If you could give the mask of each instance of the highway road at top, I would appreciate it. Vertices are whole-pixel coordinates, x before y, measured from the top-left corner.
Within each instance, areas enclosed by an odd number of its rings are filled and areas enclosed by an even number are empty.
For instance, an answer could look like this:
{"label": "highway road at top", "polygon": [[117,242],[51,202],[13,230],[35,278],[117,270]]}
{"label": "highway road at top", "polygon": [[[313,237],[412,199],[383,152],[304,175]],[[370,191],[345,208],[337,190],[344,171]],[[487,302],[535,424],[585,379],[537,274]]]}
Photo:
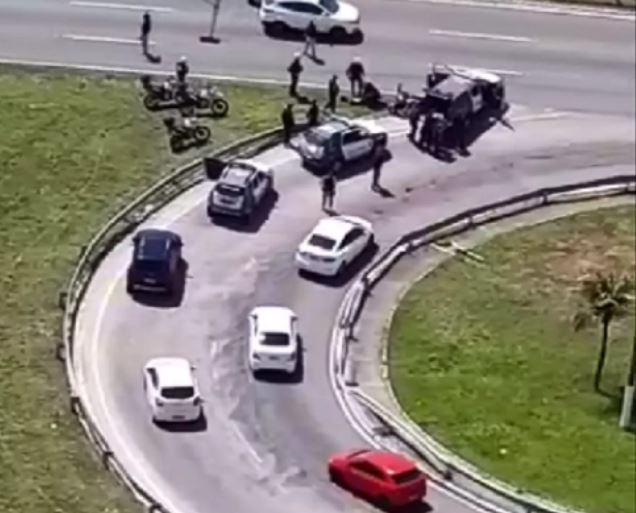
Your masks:
{"label": "highway road at top", "polygon": [[[352,56],[363,56],[370,77],[384,88],[393,90],[399,81],[414,89],[421,86],[427,65],[432,61],[483,67],[508,73],[512,102],[531,106],[603,113],[633,115],[635,84],[633,67],[635,57],[634,22],[449,5],[381,0],[358,0],[366,40],[360,45],[319,46],[319,55],[327,62],[322,67],[307,61],[302,80],[322,84],[332,72],[342,73]],[[194,0],[120,0],[109,2],[54,0],[0,0],[0,60],[22,60],[117,67],[171,70],[174,62],[180,55],[188,55],[192,72],[228,76],[244,76],[260,79],[286,79],[285,69],[299,42],[276,40],[263,35],[256,9],[243,0],[223,0],[216,34],[223,40],[217,45],[201,44],[197,38],[208,30],[211,8],[206,2]],[[148,65],[134,41],[138,34],[141,11],[145,6],[154,10],[153,51],[163,55],[163,64]]]}

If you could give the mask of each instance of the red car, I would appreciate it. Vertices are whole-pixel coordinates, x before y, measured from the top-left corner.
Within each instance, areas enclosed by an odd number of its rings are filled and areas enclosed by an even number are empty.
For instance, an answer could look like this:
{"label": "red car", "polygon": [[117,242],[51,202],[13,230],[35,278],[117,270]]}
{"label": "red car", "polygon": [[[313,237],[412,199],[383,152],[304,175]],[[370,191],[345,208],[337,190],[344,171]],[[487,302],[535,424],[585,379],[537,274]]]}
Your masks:
{"label": "red car", "polygon": [[383,508],[388,509],[405,506],[422,500],[426,493],[426,477],[416,466],[413,462],[401,455],[389,452],[366,450],[356,450],[336,454],[329,459],[328,470],[331,480],[357,494],[373,501]]}

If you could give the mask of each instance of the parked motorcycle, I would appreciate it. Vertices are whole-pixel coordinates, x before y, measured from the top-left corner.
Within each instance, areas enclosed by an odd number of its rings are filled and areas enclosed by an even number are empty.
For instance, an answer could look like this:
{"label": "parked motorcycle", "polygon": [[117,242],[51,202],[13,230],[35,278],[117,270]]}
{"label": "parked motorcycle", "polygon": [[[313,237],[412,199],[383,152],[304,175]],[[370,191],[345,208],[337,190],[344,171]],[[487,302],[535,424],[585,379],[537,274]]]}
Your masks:
{"label": "parked motorcycle", "polygon": [[210,110],[212,115],[217,118],[226,116],[229,110],[229,104],[220,90],[214,86],[206,85],[201,87],[195,88],[191,86],[184,87],[180,87],[175,90],[175,100],[180,109],[186,109],[194,107],[203,110]]}
{"label": "parked motorcycle", "polygon": [[143,101],[144,105],[148,110],[154,111],[159,109],[163,103],[173,100],[174,88],[173,82],[169,79],[159,83],[154,81],[152,76],[148,75],[144,75],[139,79],[146,94],[145,94]]}
{"label": "parked motorcycle", "polygon": [[201,145],[207,143],[211,136],[211,131],[209,127],[201,124],[194,118],[189,117],[183,118],[181,122],[177,123],[174,117],[169,117],[164,119],[164,123],[169,133],[170,146],[173,152],[177,152],[185,149],[191,145]]}

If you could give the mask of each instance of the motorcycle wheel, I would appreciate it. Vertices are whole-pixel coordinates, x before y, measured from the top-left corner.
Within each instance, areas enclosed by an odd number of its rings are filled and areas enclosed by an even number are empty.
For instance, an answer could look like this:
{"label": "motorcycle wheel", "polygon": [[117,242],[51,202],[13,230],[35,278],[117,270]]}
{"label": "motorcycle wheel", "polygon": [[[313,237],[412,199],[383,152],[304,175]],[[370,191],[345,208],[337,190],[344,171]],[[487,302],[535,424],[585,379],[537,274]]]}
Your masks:
{"label": "motorcycle wheel", "polygon": [[183,147],[183,142],[181,137],[175,134],[175,135],[170,136],[170,147],[173,152],[179,152]]}
{"label": "motorcycle wheel", "polygon": [[207,142],[211,136],[211,132],[208,126],[197,126],[194,131],[194,137],[197,143],[201,144]]}
{"label": "motorcycle wheel", "polygon": [[226,99],[220,98],[215,98],[212,103],[212,114],[216,117],[224,117],[228,114],[229,108],[229,104]]}
{"label": "motorcycle wheel", "polygon": [[147,94],[146,96],[145,94],[143,101],[145,108],[151,111],[155,111],[159,109],[160,105],[160,99],[155,96],[151,94]]}

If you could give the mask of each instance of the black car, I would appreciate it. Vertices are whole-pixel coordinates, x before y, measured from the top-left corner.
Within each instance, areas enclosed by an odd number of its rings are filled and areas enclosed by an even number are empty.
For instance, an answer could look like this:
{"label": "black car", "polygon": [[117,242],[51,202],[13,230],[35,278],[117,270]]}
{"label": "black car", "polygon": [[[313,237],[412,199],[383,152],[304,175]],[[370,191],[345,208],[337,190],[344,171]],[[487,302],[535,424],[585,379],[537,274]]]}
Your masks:
{"label": "black car", "polygon": [[145,229],[136,233],[133,239],[133,251],[132,260],[129,266],[127,276],[127,292],[132,294],[139,290],[153,292],[172,294],[178,285],[179,273],[179,267],[181,260],[181,249],[183,245],[181,238],[178,234],[166,230],[152,229]]}

